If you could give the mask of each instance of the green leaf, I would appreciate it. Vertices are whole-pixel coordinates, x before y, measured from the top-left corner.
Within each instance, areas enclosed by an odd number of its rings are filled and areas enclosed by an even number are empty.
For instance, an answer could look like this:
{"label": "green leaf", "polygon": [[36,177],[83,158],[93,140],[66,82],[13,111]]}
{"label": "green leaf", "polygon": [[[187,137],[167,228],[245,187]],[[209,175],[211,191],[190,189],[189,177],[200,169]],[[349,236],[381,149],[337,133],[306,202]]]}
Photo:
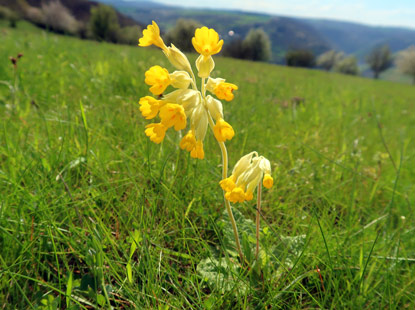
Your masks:
{"label": "green leaf", "polygon": [[70,299],[72,291],[73,283],[73,275],[72,270],[69,275],[67,284],[66,293],[66,304],[69,309],[70,303]]}
{"label": "green leaf", "polygon": [[[275,266],[269,270],[276,270],[272,277],[278,277],[287,269],[293,267],[295,261],[303,250],[306,236],[304,235],[289,237],[291,236],[274,236],[266,229],[267,241],[271,241],[272,247],[261,247],[257,262],[254,253],[256,245],[256,227],[253,221],[244,217],[240,211],[234,209],[233,212],[237,225],[242,247],[246,260],[252,263],[252,269],[254,272],[251,276],[250,280],[256,283],[261,279],[262,269],[269,265]],[[246,292],[248,288],[247,282],[243,280],[245,270],[235,260],[238,255],[232,226],[226,210],[221,220],[218,221],[218,226],[222,229],[223,235],[222,243],[226,251],[232,258],[216,258],[212,252],[212,257],[202,260],[197,267],[198,272],[210,287],[216,289],[222,293],[233,291],[237,294]],[[283,265],[286,268],[278,268]],[[275,238],[275,242],[271,238]]]}
{"label": "green leaf", "polygon": [[225,258],[216,259],[216,258],[211,257],[201,261],[197,266],[197,270],[201,275],[208,285],[219,290],[222,293],[228,292],[234,290],[240,293],[244,293],[247,289],[246,284],[240,279],[239,274],[239,267],[237,267],[239,264]]}
{"label": "green leaf", "polygon": [[[225,209],[222,218],[218,223],[218,225],[223,231],[223,244],[228,254],[234,257],[238,257],[238,253],[236,249],[236,244],[232,225],[229,219],[228,213]],[[246,238],[246,242],[252,240],[249,236],[253,236],[253,240],[255,239],[255,225],[253,221],[244,217],[243,214],[234,208],[232,211],[236,222],[240,239],[242,239],[241,236],[245,235],[247,239]]]}
{"label": "green leaf", "polygon": [[129,282],[132,283],[132,269],[131,264],[129,261],[126,266],[127,272],[127,277]]}
{"label": "green leaf", "polygon": [[85,113],[84,108],[82,102],[80,102],[80,106],[82,119],[85,130],[88,130],[88,127]]}
{"label": "green leaf", "polygon": [[132,236],[132,239],[131,243],[129,259],[131,260],[132,257],[138,245],[142,240],[142,238],[139,231],[138,230],[134,230],[134,232]]}
{"label": "green leaf", "polygon": [[105,297],[103,295],[99,294],[97,296],[97,301],[98,305],[103,306],[105,305],[106,301]]}

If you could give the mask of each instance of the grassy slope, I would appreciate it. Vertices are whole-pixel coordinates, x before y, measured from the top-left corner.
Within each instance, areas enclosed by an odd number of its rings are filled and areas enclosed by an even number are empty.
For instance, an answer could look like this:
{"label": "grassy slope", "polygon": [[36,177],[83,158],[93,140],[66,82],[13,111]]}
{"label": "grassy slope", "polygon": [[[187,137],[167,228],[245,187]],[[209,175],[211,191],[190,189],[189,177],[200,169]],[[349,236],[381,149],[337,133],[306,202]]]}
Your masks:
{"label": "grassy slope", "polygon": [[[275,186],[264,194],[263,214],[272,231],[266,243],[278,243],[278,235],[307,234],[307,243],[295,267],[275,278],[276,271],[270,268],[261,285],[235,297],[235,290],[224,294],[206,286],[196,272],[198,262],[209,255],[209,246],[221,250],[221,234],[213,222],[222,215],[219,148],[209,133],[205,144],[206,160],[195,161],[177,147],[179,139],[174,131],[169,134],[162,146],[150,143],[142,131],[147,122],[141,117],[136,103],[140,97],[149,94],[143,80],[145,70],[156,63],[171,68],[160,51],[91,42],[40,32],[23,23],[17,31],[0,25],[0,82],[0,98],[0,306],[6,309],[28,309],[38,307],[46,294],[56,297],[57,308],[88,304],[65,297],[70,271],[74,278],[94,281],[101,279],[114,290],[108,294],[116,309],[130,308],[165,309],[166,304],[172,308],[203,309],[213,305],[213,309],[264,309],[268,304],[273,308],[400,309],[415,306],[414,174],[414,166],[415,87],[388,82],[220,58],[216,58],[216,73],[240,86],[235,101],[224,104],[225,118],[235,127],[236,135],[229,145],[231,167],[242,154],[256,149],[273,162]],[[126,269],[134,228],[139,232],[140,240],[133,258],[133,283],[127,282]],[[7,58],[20,52],[25,53],[19,64],[17,91],[13,93],[13,69]],[[73,294],[94,303],[105,302],[104,293],[98,289],[99,298],[92,289],[90,297],[74,289]],[[254,218],[254,202],[236,206],[248,217]],[[295,96],[305,98],[305,103],[295,107],[288,103]],[[394,168],[391,158],[376,159],[386,152],[384,142],[390,151],[398,172]],[[317,264],[321,271],[323,286],[315,269]],[[81,111],[81,102],[84,110],[85,123]]]}

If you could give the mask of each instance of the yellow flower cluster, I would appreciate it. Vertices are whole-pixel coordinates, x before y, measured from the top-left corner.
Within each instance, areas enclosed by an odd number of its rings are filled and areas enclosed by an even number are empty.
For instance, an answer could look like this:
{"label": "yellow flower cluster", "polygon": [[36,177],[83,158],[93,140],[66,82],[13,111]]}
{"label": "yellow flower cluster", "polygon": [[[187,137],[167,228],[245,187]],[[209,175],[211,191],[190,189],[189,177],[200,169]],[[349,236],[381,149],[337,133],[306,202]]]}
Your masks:
{"label": "yellow flower cluster", "polygon": [[[252,152],[244,156],[236,163],[231,176],[227,178],[228,158],[226,147],[224,142],[233,138],[235,133],[231,125],[224,120],[223,108],[221,100],[230,101],[234,99],[234,91],[238,89],[237,85],[227,82],[221,78],[211,78],[210,76],[215,66],[212,56],[220,52],[224,43],[215,30],[204,27],[196,29],[192,42],[194,49],[200,54],[195,63],[197,70],[197,76],[201,78],[199,91],[197,85],[196,78],[189,61],[185,55],[172,44],[168,48],[160,35],[160,29],[154,21],[143,31],[143,35],[139,40],[139,46],[148,46],[155,45],[161,49],[169,61],[177,70],[171,73],[167,69],[157,65],[150,67],[145,73],[145,83],[150,86],[149,90],[156,98],[149,96],[144,96],[139,100],[140,110],[144,118],[148,120],[158,117],[161,121],[146,125],[145,133],[153,142],[159,144],[164,140],[167,130],[171,127],[178,131],[188,128],[187,132],[179,143],[180,148],[189,152],[192,158],[203,159],[205,155],[203,142],[209,126],[212,130],[213,134],[220,146],[222,157],[222,179],[219,183],[224,192],[225,204],[231,222],[237,248],[242,262],[244,258],[234,217],[232,213],[230,202],[236,203],[252,200],[254,190],[258,186],[257,225],[257,257],[259,249],[259,216],[261,192],[261,180],[264,187],[269,188],[273,187],[273,179],[271,175],[271,164],[265,157],[259,156],[257,152]],[[175,90],[165,93],[171,85]]]}
{"label": "yellow flower cluster", "polygon": [[252,152],[242,157],[236,164],[231,176],[220,181],[220,185],[225,192],[225,198],[229,201],[234,203],[248,201],[253,199],[253,193],[262,178],[263,186],[269,189],[273,186],[273,179],[271,176],[271,166],[269,160],[262,156],[258,156],[257,152]]}
{"label": "yellow flower cluster", "polygon": [[[224,41],[219,39],[219,35],[215,30],[204,27],[196,29],[192,42],[195,49],[200,55],[196,62],[199,77],[201,77],[201,91],[198,90],[196,80],[190,64],[186,56],[173,45],[167,47],[161,37],[158,25],[153,21],[143,32],[143,37],[139,39],[139,46],[147,46],[154,45],[162,49],[170,63],[178,70],[171,73],[165,68],[155,65],[145,72],[145,83],[150,86],[149,91],[158,98],[146,96],[139,100],[141,114],[147,119],[153,119],[159,115],[160,122],[147,125],[145,133],[154,143],[162,143],[168,128],[172,127],[177,131],[185,129],[189,123],[189,130],[180,143],[180,148],[190,152],[192,158],[204,159],[203,141],[210,124],[215,137],[220,143],[232,139],[235,133],[231,125],[224,120],[222,103],[219,99],[229,101],[234,98],[233,91],[239,89],[235,84],[226,83],[224,79],[211,79],[210,75],[215,65],[211,56],[220,52]],[[170,86],[177,89],[165,95],[166,90]],[[219,98],[216,99],[210,95],[206,95],[207,90]]]}

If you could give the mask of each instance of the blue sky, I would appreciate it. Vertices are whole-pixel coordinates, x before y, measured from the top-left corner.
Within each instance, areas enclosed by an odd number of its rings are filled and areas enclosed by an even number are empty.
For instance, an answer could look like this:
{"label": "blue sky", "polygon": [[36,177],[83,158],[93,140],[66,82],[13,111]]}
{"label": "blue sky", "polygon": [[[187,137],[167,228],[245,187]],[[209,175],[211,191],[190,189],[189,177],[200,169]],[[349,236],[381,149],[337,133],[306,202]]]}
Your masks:
{"label": "blue sky", "polygon": [[305,17],[326,18],[349,21],[382,26],[401,26],[415,28],[415,0],[311,0],[204,0],[183,0],[179,1],[175,0],[154,0],[152,1],[168,4],[204,8],[213,8],[236,9],[255,12],[262,12],[281,15]]}

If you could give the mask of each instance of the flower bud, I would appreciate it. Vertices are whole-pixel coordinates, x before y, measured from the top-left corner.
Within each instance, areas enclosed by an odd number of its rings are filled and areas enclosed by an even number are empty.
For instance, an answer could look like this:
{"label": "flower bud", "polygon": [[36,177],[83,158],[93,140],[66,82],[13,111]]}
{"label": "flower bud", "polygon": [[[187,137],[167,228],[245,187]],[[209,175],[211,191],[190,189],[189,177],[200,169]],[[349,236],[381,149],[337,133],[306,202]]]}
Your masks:
{"label": "flower bud", "polygon": [[201,55],[197,58],[196,62],[196,66],[198,70],[198,76],[201,78],[208,78],[215,66],[215,64],[211,56],[205,56]]}
{"label": "flower bud", "polygon": [[269,161],[269,160],[262,156],[261,155],[260,168],[265,172],[263,173],[270,174],[271,172],[271,165]]}
{"label": "flower bud", "polygon": [[188,88],[191,81],[191,79],[188,73],[184,71],[176,71],[170,74],[171,84],[173,87],[182,89],[186,89]]}
{"label": "flower bud", "polygon": [[271,175],[267,173],[266,173],[263,179],[263,183],[264,187],[268,188],[269,190],[273,185],[273,179]]}
{"label": "flower bud", "polygon": [[164,95],[163,96],[161,101],[165,103],[177,103],[182,96],[187,92],[190,91],[187,89],[179,89]]}
{"label": "flower bud", "polygon": [[214,119],[217,120],[221,118],[223,118],[223,110],[222,103],[218,100],[213,98],[213,97],[209,95],[206,97],[206,101],[205,101],[210,114],[211,114]]}
{"label": "flower bud", "polygon": [[197,91],[188,89],[185,93],[184,91],[183,95],[178,98],[178,103],[182,105],[186,112],[186,114],[190,114],[195,106],[199,106],[200,105],[201,97],[200,93]]}
{"label": "flower bud", "polygon": [[251,162],[253,155],[258,155],[257,152],[254,151],[240,158],[238,162],[236,163],[232,172],[232,175],[235,176],[235,182],[239,175],[248,169],[251,163]]}
{"label": "flower bud", "polygon": [[164,52],[171,64],[179,70],[183,70],[189,72],[191,72],[191,66],[188,59],[187,58],[181,51],[172,44],[171,43],[171,47],[167,47],[167,51]]}
{"label": "flower bud", "polygon": [[205,107],[202,105],[197,105],[193,110],[193,112],[191,118],[191,125],[192,129],[194,128],[196,140],[201,141],[203,141],[206,134],[207,129],[208,125],[208,116]]}
{"label": "flower bud", "polygon": [[262,176],[262,171],[259,166],[260,159],[259,157],[255,157],[254,159],[253,157],[251,164],[246,171],[241,174],[237,179],[236,184],[238,186],[242,186],[247,185],[247,186],[251,185],[249,189],[252,189],[252,185],[254,180],[258,180],[253,188],[258,184],[259,180]]}

